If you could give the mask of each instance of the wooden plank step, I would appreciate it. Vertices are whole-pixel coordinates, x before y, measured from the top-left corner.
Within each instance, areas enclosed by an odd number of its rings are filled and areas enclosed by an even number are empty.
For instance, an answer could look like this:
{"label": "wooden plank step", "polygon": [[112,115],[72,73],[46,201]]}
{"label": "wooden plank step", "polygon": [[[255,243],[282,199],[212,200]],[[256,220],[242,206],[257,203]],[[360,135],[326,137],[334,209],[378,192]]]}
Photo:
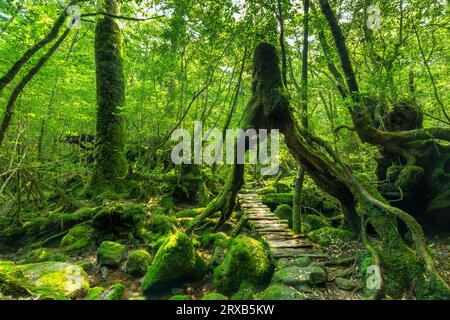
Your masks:
{"label": "wooden plank step", "polygon": [[277,258],[295,258],[303,256],[306,256],[314,258],[323,258],[327,256],[321,251],[313,249],[290,248],[272,248],[271,251],[274,257]]}
{"label": "wooden plank step", "polygon": [[281,221],[276,218],[269,217],[265,216],[249,215],[248,218],[248,220],[257,221],[273,221],[271,222],[277,221]]}
{"label": "wooden plank step", "polygon": [[275,240],[270,240],[268,241],[267,241],[270,247],[275,249],[282,248],[310,248],[314,246],[311,242],[307,241],[286,240],[277,241]]}
{"label": "wooden plank step", "polygon": [[285,230],[266,231],[261,231],[259,230],[257,231],[259,235],[263,236],[273,234],[285,234],[289,235],[289,233]]}
{"label": "wooden plank step", "polygon": [[275,234],[269,234],[262,236],[263,239],[267,241],[282,241],[289,240],[293,240],[296,238],[293,238],[292,234],[287,233],[285,234],[277,233]]}

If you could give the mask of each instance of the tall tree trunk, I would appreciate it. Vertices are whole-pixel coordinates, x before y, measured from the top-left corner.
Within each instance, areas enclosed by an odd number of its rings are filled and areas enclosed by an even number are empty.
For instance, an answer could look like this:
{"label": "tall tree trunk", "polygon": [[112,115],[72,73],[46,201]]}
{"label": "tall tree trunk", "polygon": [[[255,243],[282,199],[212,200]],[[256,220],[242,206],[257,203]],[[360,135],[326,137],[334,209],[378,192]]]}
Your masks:
{"label": "tall tree trunk", "polygon": [[[302,64],[301,91],[301,113],[302,125],[307,131],[309,126],[308,119],[308,65],[309,43],[308,39],[309,37],[309,0],[303,0],[304,15],[303,20],[303,41]],[[295,181],[295,191],[293,205],[293,229],[295,233],[301,233],[305,231],[306,213],[302,214],[301,198],[305,177],[305,171],[303,167],[300,168]]]}
{"label": "tall tree trunk", "polygon": [[[99,194],[107,190],[119,192],[123,185],[123,179],[128,171],[124,153],[125,145],[123,118],[121,109],[125,104],[125,83],[123,69],[122,46],[122,36],[117,19],[107,16],[101,16],[97,22],[95,36],[95,46],[97,93],[97,123],[95,165],[89,186],[87,191],[89,195]],[[116,16],[120,14],[119,2],[115,0],[103,0],[103,12]]]}

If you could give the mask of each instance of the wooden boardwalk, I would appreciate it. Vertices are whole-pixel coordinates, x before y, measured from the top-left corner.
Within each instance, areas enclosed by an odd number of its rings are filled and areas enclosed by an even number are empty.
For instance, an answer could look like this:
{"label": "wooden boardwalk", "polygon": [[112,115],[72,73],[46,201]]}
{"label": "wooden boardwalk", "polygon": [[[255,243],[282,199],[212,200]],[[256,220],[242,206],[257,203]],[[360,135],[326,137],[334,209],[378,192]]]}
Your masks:
{"label": "wooden boardwalk", "polygon": [[275,214],[271,212],[269,208],[262,203],[258,194],[253,191],[242,191],[238,196],[240,205],[243,212],[248,214],[248,222],[258,235],[267,242],[274,257],[278,259],[283,258],[295,258],[304,256],[308,256],[312,258],[325,258],[324,253],[314,247],[313,243],[301,235],[296,235],[288,228],[288,221],[279,219]]}

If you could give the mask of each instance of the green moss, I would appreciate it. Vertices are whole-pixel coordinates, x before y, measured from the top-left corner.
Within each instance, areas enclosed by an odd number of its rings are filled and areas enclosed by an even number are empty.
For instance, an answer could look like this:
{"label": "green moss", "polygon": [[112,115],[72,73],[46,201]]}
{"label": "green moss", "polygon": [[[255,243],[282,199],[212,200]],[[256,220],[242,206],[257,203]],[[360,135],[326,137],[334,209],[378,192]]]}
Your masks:
{"label": "green moss", "polygon": [[126,266],[126,272],[134,276],[139,277],[144,276],[146,273],[151,262],[152,257],[151,256],[147,251],[143,250],[137,250],[133,251],[129,254]]}
{"label": "green moss", "polygon": [[305,231],[308,232],[327,227],[331,227],[331,225],[325,217],[310,214],[306,216],[306,223],[308,227],[309,228],[305,228]]}
{"label": "green moss", "polygon": [[417,186],[420,182],[424,176],[425,172],[426,171],[422,168],[417,166],[413,166],[409,165],[411,166],[405,166],[401,171],[398,177],[397,182],[397,186],[406,191],[406,190],[410,190]]}
{"label": "green moss", "polygon": [[97,251],[97,261],[99,265],[113,268],[117,268],[122,260],[124,256],[125,252],[125,248],[122,244],[114,242],[106,241],[100,244],[100,246]]}
{"label": "green moss", "polygon": [[109,289],[104,292],[101,297],[102,300],[120,300],[125,290],[125,286],[122,284],[119,283],[112,285]]}
{"label": "green moss", "polygon": [[282,220],[287,220],[289,224],[290,227],[292,227],[293,212],[291,207],[289,205],[283,204],[279,206],[278,206],[274,213],[276,216]]}
{"label": "green moss", "polygon": [[23,297],[29,297],[35,289],[31,283],[25,279],[23,274],[20,270],[16,269],[14,263],[7,261],[0,261],[0,296],[2,295],[6,297],[16,298]]}
{"label": "green moss", "polygon": [[312,241],[321,245],[329,245],[335,243],[343,243],[351,241],[355,239],[356,235],[349,231],[342,229],[335,228],[329,227],[325,227],[308,233],[308,236]]}
{"label": "green moss", "polygon": [[127,226],[131,226],[133,228],[140,223],[145,219],[146,215],[145,211],[142,206],[135,204],[128,204],[124,205],[120,204],[115,205],[102,207],[99,211],[94,217],[93,221],[96,228],[103,228],[110,227],[111,224],[115,224],[119,226],[117,227],[123,228]]}
{"label": "green moss", "polygon": [[164,242],[158,250],[142,284],[142,288],[144,295],[148,297],[155,293],[166,289],[170,289],[172,285],[185,281],[194,281],[203,278],[207,270],[207,266],[204,260],[199,256],[194,247],[192,240],[184,233],[177,233],[167,237]]}
{"label": "green moss", "polygon": [[145,237],[146,241],[151,243],[156,241],[175,232],[176,232],[176,221],[173,217],[165,215],[153,214],[145,224],[145,232],[146,230]]}
{"label": "green moss", "polygon": [[86,300],[102,300],[102,295],[105,291],[105,289],[101,287],[95,287],[90,289],[87,298],[86,296]]}
{"label": "green moss", "polygon": [[295,183],[295,177],[288,177],[290,178],[285,178],[273,184],[273,186],[276,190],[277,193],[289,193],[293,191]]}
{"label": "green moss", "polygon": [[229,237],[224,234],[219,234],[219,237],[215,240],[213,250],[213,254],[211,260],[211,265],[213,266],[217,266],[222,263],[223,260],[228,253],[231,247],[233,242],[233,238]]}
{"label": "green moss", "polygon": [[188,296],[184,295],[176,295],[172,296],[169,300],[190,300],[190,298]]}
{"label": "green moss", "polygon": [[73,297],[77,297],[88,291],[89,287],[89,283],[88,276],[81,267],[67,263],[57,262],[44,262],[40,263],[15,266],[16,268],[22,272],[25,278],[34,285],[36,286],[36,293],[44,298],[62,299],[66,296]]}
{"label": "green moss", "polygon": [[175,200],[171,197],[163,197],[159,202],[159,206],[160,206],[165,209],[166,212],[170,213],[174,211],[175,209]]}
{"label": "green moss", "polygon": [[264,246],[261,242],[249,237],[241,235],[234,239],[230,250],[220,265],[214,269],[214,283],[217,290],[222,293],[227,294],[231,294],[237,291],[243,281],[257,285],[262,283],[268,280],[272,274],[274,268],[271,262]]}
{"label": "green moss", "polygon": [[175,214],[176,218],[194,218],[204,209],[202,208],[200,209],[188,209],[180,211],[179,211]]}
{"label": "green moss", "polygon": [[206,295],[201,299],[204,300],[215,300],[220,301],[229,300],[228,297],[225,296],[221,294],[217,293],[210,293]]}
{"label": "green moss", "polygon": [[78,225],[72,228],[66,236],[61,240],[60,247],[63,251],[70,253],[76,251],[82,251],[90,248],[95,245],[94,238],[95,232],[94,228],[90,225],[85,224],[83,225]]}
{"label": "green moss", "polygon": [[282,193],[278,194],[276,193],[274,194],[267,194],[262,196],[261,199],[263,203],[264,204],[271,208],[271,210],[274,210],[279,206],[283,204],[288,205],[292,207],[293,201],[294,193]]}
{"label": "green moss", "polygon": [[24,262],[27,263],[36,263],[50,261],[64,262],[68,260],[68,257],[67,257],[63,254],[57,250],[45,248],[40,248],[30,251],[25,257]]}
{"label": "green moss", "polygon": [[256,292],[256,289],[254,285],[245,281],[243,281],[240,286],[238,291],[231,297],[231,300],[254,300]]}
{"label": "green moss", "polygon": [[272,284],[265,290],[258,294],[258,299],[261,300],[304,300],[304,297],[295,289],[289,286],[287,286],[280,284]]}

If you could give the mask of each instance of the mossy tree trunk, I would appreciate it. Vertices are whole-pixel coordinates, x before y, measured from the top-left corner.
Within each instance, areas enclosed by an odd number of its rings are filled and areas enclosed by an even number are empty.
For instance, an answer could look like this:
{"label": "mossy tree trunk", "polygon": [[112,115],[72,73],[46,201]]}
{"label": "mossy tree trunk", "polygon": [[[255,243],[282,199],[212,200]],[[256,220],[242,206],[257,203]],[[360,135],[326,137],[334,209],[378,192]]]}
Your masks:
{"label": "mossy tree trunk", "polygon": [[[97,22],[95,36],[96,79],[97,83],[97,113],[95,166],[87,192],[91,195],[99,194],[106,191],[120,192],[127,172],[126,159],[124,153],[125,146],[124,127],[122,109],[125,104],[125,83],[123,69],[122,46],[122,34],[117,19],[102,15]],[[120,13],[119,2],[115,0],[103,0],[103,12],[117,17]]]}
{"label": "mossy tree trunk", "polygon": [[[301,102],[302,124],[306,130],[309,125],[308,120],[308,65],[309,43],[308,39],[309,35],[309,0],[303,0],[303,8],[304,12],[303,23],[303,39],[302,66],[301,89]],[[303,167],[301,167],[298,172],[295,182],[295,192],[293,202],[293,231],[298,234],[304,232],[305,229],[306,215],[302,213],[301,196],[305,179],[305,171]]]}
{"label": "mossy tree trunk", "polygon": [[[390,206],[377,190],[366,185],[355,176],[350,168],[345,164],[340,159],[326,143],[298,125],[289,101],[283,90],[282,80],[276,48],[270,44],[262,43],[255,49],[253,76],[253,94],[245,112],[245,123],[256,129],[279,129],[285,137],[288,148],[295,158],[308,174],[322,189],[342,202],[352,217],[356,216],[356,212],[363,212],[369,222],[373,225],[382,245],[379,249],[384,276],[386,280],[385,295],[399,297],[414,286],[419,297],[442,297],[449,293],[448,286],[436,271],[431,257],[428,251],[422,229],[415,219],[402,210]],[[193,231],[204,219],[218,211],[222,211],[222,220],[226,219],[235,202],[235,197],[243,181],[243,166],[234,166],[222,192],[190,227],[188,231]],[[404,242],[398,231],[397,219],[402,220],[408,227],[412,235],[414,244],[411,248]]]}

